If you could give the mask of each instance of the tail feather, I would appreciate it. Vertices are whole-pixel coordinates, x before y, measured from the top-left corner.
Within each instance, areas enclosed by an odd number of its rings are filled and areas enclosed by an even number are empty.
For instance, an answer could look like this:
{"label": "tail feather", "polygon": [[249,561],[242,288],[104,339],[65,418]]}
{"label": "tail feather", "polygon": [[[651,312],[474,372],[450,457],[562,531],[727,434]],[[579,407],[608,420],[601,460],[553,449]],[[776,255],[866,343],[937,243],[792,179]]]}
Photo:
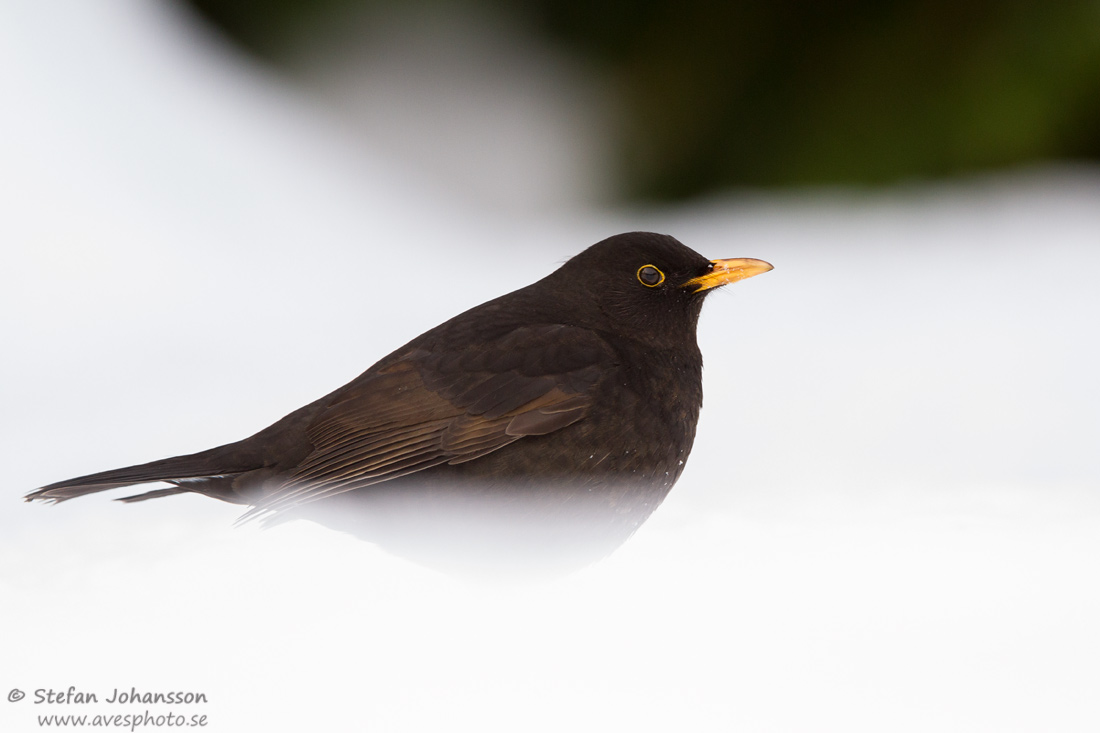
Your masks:
{"label": "tail feather", "polygon": [[175,487],[153,490],[132,496],[120,497],[117,501],[128,503],[133,503],[155,498],[183,493],[191,493],[190,489],[175,486]]}
{"label": "tail feather", "polygon": [[[233,454],[226,450],[230,446],[224,446],[203,452],[153,461],[148,463],[91,474],[50,484],[25,495],[25,501],[39,501],[59,502],[98,492],[121,487],[160,481],[175,483],[182,481],[232,475],[242,473],[256,467],[253,462],[227,459]],[[149,492],[139,497],[150,498],[188,491],[179,487]],[[128,500],[138,500],[138,497],[127,497]]]}

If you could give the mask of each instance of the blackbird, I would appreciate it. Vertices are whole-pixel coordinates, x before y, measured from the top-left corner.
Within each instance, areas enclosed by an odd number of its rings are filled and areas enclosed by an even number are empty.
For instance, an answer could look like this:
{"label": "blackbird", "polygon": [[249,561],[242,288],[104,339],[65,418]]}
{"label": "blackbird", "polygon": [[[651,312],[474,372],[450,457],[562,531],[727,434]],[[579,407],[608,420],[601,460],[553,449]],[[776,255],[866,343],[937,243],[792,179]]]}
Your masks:
{"label": "blackbird", "polygon": [[[496,533],[541,544],[567,543],[581,534],[600,537],[601,554],[620,543],[649,516],[680,476],[692,447],[702,400],[702,362],[695,331],[704,297],[717,287],[773,269],[769,263],[753,259],[709,260],[667,235],[637,232],[612,236],[579,253],[542,280],[473,308],[424,333],[382,359],[351,382],[244,440],[200,452],[56,482],[30,493],[25,499],[58,502],[107,489],[163,481],[172,486],[120,499],[134,501],[190,492],[252,507],[241,517],[305,516],[399,549],[409,536],[470,538],[491,534],[484,523],[469,527],[490,512]],[[484,551],[499,554],[499,543]]]}

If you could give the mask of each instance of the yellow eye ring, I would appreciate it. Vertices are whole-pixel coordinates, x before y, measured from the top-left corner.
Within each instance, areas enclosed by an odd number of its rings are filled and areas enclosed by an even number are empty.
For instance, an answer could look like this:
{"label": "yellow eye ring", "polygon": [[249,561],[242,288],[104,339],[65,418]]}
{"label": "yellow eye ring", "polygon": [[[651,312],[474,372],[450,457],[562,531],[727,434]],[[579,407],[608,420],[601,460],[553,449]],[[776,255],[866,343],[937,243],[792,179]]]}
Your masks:
{"label": "yellow eye ring", "polygon": [[664,273],[659,269],[651,264],[647,264],[639,268],[636,275],[640,283],[647,287],[653,288],[661,285],[665,279]]}

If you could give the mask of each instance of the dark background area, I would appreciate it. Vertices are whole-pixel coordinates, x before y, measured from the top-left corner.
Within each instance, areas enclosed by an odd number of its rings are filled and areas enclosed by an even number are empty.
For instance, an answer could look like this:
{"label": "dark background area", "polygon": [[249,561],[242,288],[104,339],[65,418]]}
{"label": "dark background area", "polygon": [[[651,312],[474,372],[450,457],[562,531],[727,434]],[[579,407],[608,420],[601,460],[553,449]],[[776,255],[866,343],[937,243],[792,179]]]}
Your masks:
{"label": "dark background area", "polygon": [[[593,3],[580,0],[536,0],[518,6],[485,0],[473,3],[482,11],[500,12],[563,49],[610,84],[617,109],[611,156],[619,195],[626,199],[679,200],[725,188],[824,185],[874,185],[1000,169],[1033,162],[1100,159],[1100,1],[1048,3],[1032,0],[927,0],[818,2],[814,0],[711,2],[704,0],[652,0]],[[201,14],[249,52],[277,68],[297,39],[333,14],[386,8],[386,0],[189,0]],[[451,5],[453,0],[411,0],[423,7]]]}

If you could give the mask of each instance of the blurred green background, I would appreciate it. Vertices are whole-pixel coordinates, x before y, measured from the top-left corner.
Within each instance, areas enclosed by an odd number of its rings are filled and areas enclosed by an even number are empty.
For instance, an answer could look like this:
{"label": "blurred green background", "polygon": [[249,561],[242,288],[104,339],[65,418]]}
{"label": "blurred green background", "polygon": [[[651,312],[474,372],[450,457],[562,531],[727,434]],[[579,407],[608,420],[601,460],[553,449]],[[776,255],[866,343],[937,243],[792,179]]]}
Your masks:
{"label": "blurred green background", "polygon": [[[609,84],[616,111],[610,155],[619,196],[631,200],[680,200],[727,188],[823,185],[876,185],[916,179],[933,179],[1047,161],[1100,160],[1100,0],[1059,2],[1031,0],[853,0],[825,3],[809,0],[745,0],[727,3],[698,0],[583,1],[537,0],[515,5],[497,0],[464,0],[482,12],[501,12],[565,51]],[[333,14],[387,7],[387,0],[189,0],[199,13],[254,55],[278,67],[299,37]],[[462,0],[408,0],[401,5],[456,5]]]}

